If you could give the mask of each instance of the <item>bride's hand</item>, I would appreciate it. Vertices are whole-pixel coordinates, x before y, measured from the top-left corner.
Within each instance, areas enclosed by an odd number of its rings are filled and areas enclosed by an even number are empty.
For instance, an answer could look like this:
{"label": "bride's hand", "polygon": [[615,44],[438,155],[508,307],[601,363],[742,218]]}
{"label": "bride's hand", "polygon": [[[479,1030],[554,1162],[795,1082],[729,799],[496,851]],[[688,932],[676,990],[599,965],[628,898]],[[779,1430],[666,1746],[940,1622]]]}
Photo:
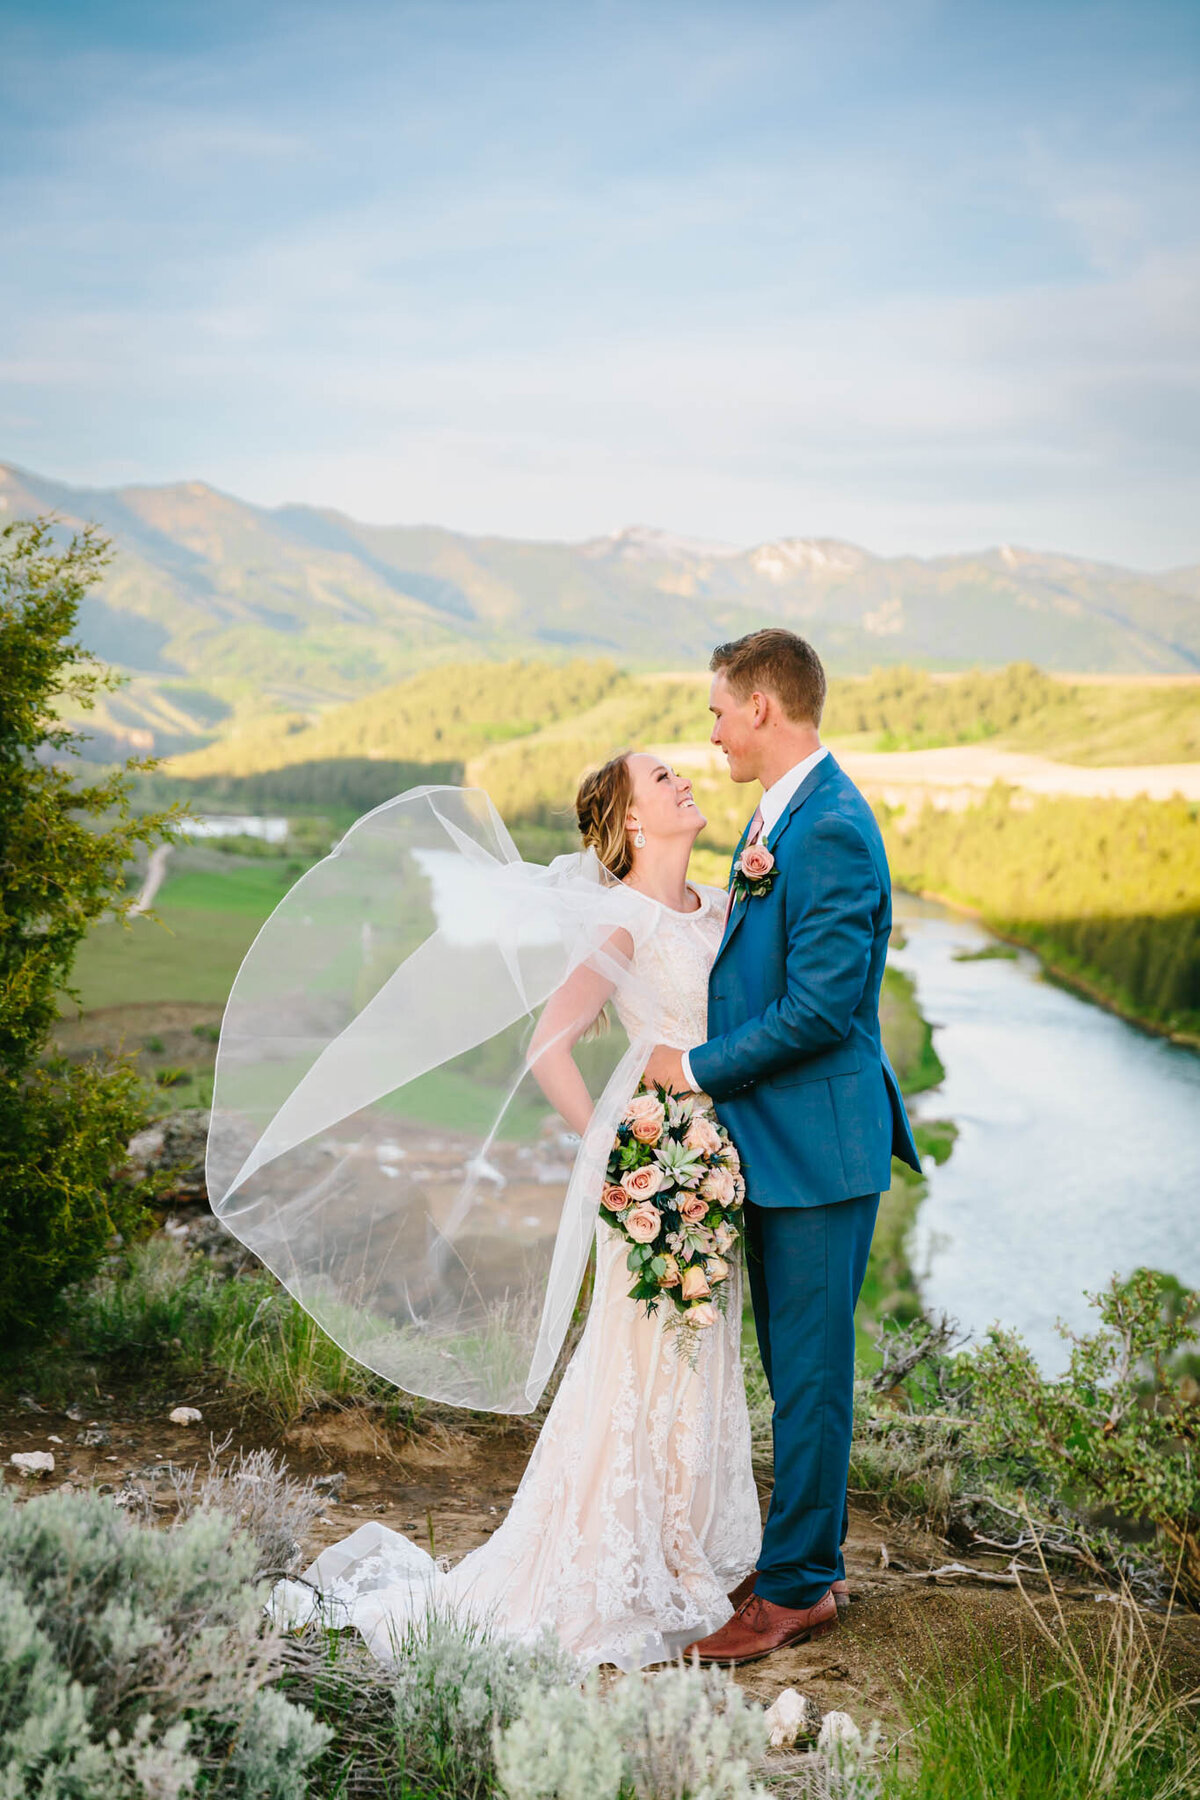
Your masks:
{"label": "bride's hand", "polygon": [[651,1054],[644,1073],[644,1083],[648,1088],[659,1085],[677,1092],[686,1093],[692,1091],[684,1076],[681,1051],[664,1045],[657,1045]]}

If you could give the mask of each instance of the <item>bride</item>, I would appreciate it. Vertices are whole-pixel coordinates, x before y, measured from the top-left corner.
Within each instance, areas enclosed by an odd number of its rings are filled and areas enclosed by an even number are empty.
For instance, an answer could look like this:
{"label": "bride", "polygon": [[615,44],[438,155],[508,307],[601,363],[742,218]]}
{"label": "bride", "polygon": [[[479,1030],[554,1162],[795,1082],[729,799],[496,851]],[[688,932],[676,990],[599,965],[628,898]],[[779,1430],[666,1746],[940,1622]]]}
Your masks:
{"label": "bride", "polygon": [[[527,1171],[548,1140],[511,1148],[515,1129],[491,1131],[452,1200],[439,1199],[430,1172],[440,1139],[384,1143],[363,1125],[399,1072],[421,1068],[411,1087],[453,1132],[448,1069],[467,1066],[440,1014],[454,1005],[447,972],[434,981],[444,1004],[417,1015],[411,982],[401,1005],[386,982],[323,1051],[295,1024],[288,1043],[306,1043],[302,1079],[280,1107],[261,1089],[286,1009],[276,993],[284,960],[296,964],[298,924],[326,926],[299,941],[326,947],[323,966],[305,965],[308,989],[331,987],[330,969],[345,965],[325,887],[287,901],[288,935],[264,933],[239,977],[223,1029],[209,1166],[214,1209],[354,1355],[417,1392],[525,1411],[547,1377],[577,1294],[583,1256],[595,1241],[595,1280],[583,1334],[564,1374],[507,1517],[491,1538],[446,1572],[408,1539],[375,1521],[320,1554],[299,1583],[280,1584],[276,1611],[295,1622],[317,1608],[329,1624],[357,1627],[376,1654],[387,1658],[406,1624],[430,1609],[485,1621],[504,1635],[529,1641],[548,1628],[585,1667],[609,1662],[627,1670],[670,1658],[731,1616],[728,1594],[754,1567],[762,1535],[740,1358],[742,1269],[730,1270],[724,1311],[681,1353],[678,1330],[630,1299],[625,1240],[600,1222],[598,1200],[613,1134],[653,1042],[690,1050],[706,1038],[708,974],[724,930],[725,891],[687,882],[689,852],[705,822],[687,781],[649,752],[617,756],[581,782],[575,806],[585,854],[542,869],[505,855],[493,862],[429,794],[458,856],[425,843],[413,853],[441,898],[441,936],[458,937],[453,994],[467,988],[474,1011],[508,1022],[470,958],[493,939],[523,1001],[537,998],[538,968],[556,973],[520,1062],[578,1142],[535,1322],[517,1334],[531,1368],[517,1401],[481,1399],[464,1373],[467,1339],[482,1362],[503,1361],[496,1334],[516,1331],[495,1302],[464,1331],[464,1309],[514,1234],[504,1190],[532,1193]],[[361,1206],[369,1164],[373,1175],[424,1180],[425,1239],[373,1201],[366,1230],[346,1224],[350,1200]],[[629,1046],[596,1102],[582,1070],[609,1001]],[[447,1270],[465,1258],[471,1271],[457,1282],[453,1336],[435,1336]],[[383,1265],[394,1265],[390,1325],[380,1327]],[[349,1149],[316,1136],[350,1118],[356,1134]],[[419,1065],[396,1050],[404,1031],[425,1045]],[[358,947],[375,945],[377,923],[358,920]],[[437,935],[408,955],[406,971],[436,947]],[[312,1024],[312,999],[295,990],[290,998]],[[547,963],[544,947],[551,937],[569,947]],[[472,924],[454,926],[471,891]],[[263,992],[273,995],[269,1034],[263,1022]],[[506,1270],[503,1305],[512,1305],[513,1271]],[[314,1142],[335,1165],[318,1168]],[[276,1054],[294,1081],[297,1061]],[[492,1035],[475,1020],[473,1042]]]}

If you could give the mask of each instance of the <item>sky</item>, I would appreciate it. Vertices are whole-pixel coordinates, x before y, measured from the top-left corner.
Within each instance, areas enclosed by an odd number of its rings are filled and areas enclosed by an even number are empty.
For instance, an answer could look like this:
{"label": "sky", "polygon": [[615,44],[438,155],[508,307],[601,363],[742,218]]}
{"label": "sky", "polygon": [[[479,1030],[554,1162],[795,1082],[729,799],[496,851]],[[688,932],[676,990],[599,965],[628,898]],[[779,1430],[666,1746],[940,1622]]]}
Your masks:
{"label": "sky", "polygon": [[375,521],[574,540],[637,523],[737,545],[794,536],[843,538],[879,553],[945,553],[1008,542],[1155,569],[1200,561],[1200,4],[1002,0],[640,0],[481,0],[207,1],[0,0],[0,458],[66,481],[102,486],[198,479],[263,505],[305,500]]}

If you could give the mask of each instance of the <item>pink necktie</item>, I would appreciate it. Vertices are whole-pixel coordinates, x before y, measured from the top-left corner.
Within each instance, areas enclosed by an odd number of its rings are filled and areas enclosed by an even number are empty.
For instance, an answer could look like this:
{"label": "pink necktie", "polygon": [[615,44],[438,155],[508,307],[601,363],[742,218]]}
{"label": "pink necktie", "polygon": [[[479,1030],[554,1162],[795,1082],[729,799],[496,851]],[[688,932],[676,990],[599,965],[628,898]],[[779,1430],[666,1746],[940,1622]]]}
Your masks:
{"label": "pink necktie", "polygon": [[[752,818],[746,840],[743,848],[748,848],[758,842],[763,832],[763,818],[761,806],[757,806]],[[725,923],[727,924],[731,913],[734,901],[734,893],[731,887],[728,893],[725,914]]]}

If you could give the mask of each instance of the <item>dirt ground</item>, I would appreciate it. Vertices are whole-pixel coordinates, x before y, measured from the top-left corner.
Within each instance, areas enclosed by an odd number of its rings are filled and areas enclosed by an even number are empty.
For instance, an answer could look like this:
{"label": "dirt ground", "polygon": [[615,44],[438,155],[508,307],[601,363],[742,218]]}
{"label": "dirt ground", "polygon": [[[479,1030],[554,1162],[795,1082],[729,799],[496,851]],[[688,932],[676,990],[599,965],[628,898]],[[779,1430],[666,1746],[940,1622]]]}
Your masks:
{"label": "dirt ground", "polygon": [[[197,1382],[147,1394],[136,1389],[82,1394],[66,1410],[29,1394],[0,1405],[0,1458],[8,1487],[29,1498],[67,1483],[152,1502],[157,1516],[168,1523],[172,1498],[165,1468],[206,1462],[210,1443],[230,1439],[226,1454],[268,1446],[281,1451],[296,1476],[344,1475],[305,1548],[310,1555],[374,1517],[455,1561],[493,1532],[510,1504],[534,1440],[530,1427],[458,1429],[426,1420],[415,1438],[365,1408],[321,1412],[281,1432],[213,1387]],[[844,1709],[862,1724],[879,1718],[890,1741],[905,1731],[904,1680],[937,1663],[965,1683],[984,1653],[999,1645],[1016,1659],[1036,1641],[1029,1603],[1048,1613],[1053,1603],[1038,1576],[1028,1578],[1029,1601],[1012,1587],[990,1580],[1006,1568],[1003,1556],[962,1557],[941,1540],[894,1520],[860,1496],[853,1507],[846,1557],[853,1604],[836,1634],[749,1666],[738,1678],[747,1693],[767,1705],[787,1686],[808,1694],[823,1710]],[[1111,1622],[1113,1604],[1096,1582],[1057,1581],[1059,1600],[1071,1625],[1098,1634]],[[1200,1616],[1176,1616],[1168,1628],[1169,1664],[1188,1687],[1200,1684]],[[12,1452],[49,1449],[57,1461],[53,1474],[34,1484],[8,1464]],[[176,1427],[166,1415],[178,1405],[194,1406],[203,1414],[198,1426]],[[933,1578],[930,1571],[964,1561],[971,1573]],[[1165,1629],[1161,1616],[1143,1615],[1153,1637]]]}

